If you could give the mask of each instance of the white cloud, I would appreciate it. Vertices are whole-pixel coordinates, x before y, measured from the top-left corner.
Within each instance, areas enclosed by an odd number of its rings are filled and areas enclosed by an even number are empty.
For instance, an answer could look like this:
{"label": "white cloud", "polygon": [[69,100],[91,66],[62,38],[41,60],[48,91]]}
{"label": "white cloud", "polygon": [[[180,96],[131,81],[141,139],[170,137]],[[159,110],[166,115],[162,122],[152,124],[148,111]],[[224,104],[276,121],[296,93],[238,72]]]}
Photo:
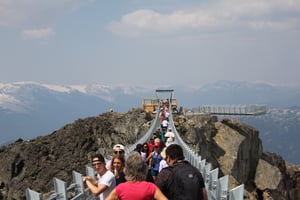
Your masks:
{"label": "white cloud", "polygon": [[285,29],[299,27],[300,23],[300,0],[288,0],[284,1],[280,0],[254,0],[250,1],[230,0],[220,0],[218,1],[214,1],[209,4],[200,4],[199,7],[185,10],[180,10],[167,14],[160,13],[153,10],[138,10],[123,16],[120,21],[111,22],[108,26],[108,30],[118,35],[135,37],[149,34],[150,33],[165,33],[199,31],[221,30],[230,28],[261,29]]}
{"label": "white cloud", "polygon": [[38,29],[24,30],[22,33],[22,38],[24,39],[28,39],[35,40],[35,39],[39,40],[43,40],[48,39],[54,36],[55,35],[55,31],[50,28],[46,28],[42,29]]}

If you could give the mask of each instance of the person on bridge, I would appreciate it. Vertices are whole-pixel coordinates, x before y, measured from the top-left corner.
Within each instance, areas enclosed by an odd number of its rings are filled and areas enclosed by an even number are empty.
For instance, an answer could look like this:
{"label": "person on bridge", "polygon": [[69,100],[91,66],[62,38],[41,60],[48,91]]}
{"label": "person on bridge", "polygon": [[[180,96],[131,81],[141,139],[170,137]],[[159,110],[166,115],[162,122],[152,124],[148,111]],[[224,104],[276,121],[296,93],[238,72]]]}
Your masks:
{"label": "person on bridge", "polygon": [[170,138],[174,143],[175,139],[175,135],[173,131],[172,133],[172,128],[168,128],[168,130],[165,134],[165,138],[169,139]]}
{"label": "person on bridge", "polygon": [[97,180],[93,177],[85,176],[83,176],[83,181],[94,195],[98,196],[100,200],[104,200],[116,186],[116,180],[114,175],[111,171],[107,170],[105,164],[105,160],[102,154],[95,154],[93,155],[92,156],[92,165],[97,173]]}
{"label": "person on bridge", "polygon": [[[151,154],[150,150],[149,152],[149,147],[147,142],[146,141],[143,145],[142,152],[143,153],[146,155],[145,160],[143,156],[142,156],[145,161],[146,161],[148,167],[149,163],[149,160],[147,159],[150,153]],[[148,169],[148,171],[146,181],[151,182],[155,183],[154,182],[153,178],[151,174],[151,169]]]}
{"label": "person on bridge", "polygon": [[165,118],[168,122],[169,120],[170,114],[166,109],[165,114]]}
{"label": "person on bridge", "polygon": [[[124,145],[120,144],[116,144],[115,146],[114,144],[113,151],[113,156],[119,154],[125,156],[125,149]],[[106,163],[106,167],[109,171],[110,170],[111,164],[111,160],[110,160]]]}
{"label": "person on bridge", "polygon": [[137,153],[141,153],[140,154],[145,161],[147,157],[147,155],[143,150],[143,144],[139,143],[138,143],[135,148],[134,151],[139,152]]}
{"label": "person on bridge", "polygon": [[165,146],[161,152],[161,155],[163,159],[160,161],[159,168],[159,172],[163,169],[167,167],[168,167],[168,165],[166,161],[166,148],[173,143],[169,137],[167,141],[166,140]]}
{"label": "person on bridge", "polygon": [[155,145],[160,147],[161,148],[163,144],[159,134],[160,133],[156,131],[156,133],[155,131],[153,135],[154,141],[154,148],[155,146]]}
{"label": "person on bridge", "polygon": [[151,154],[152,150],[153,152],[154,146],[154,137],[151,137],[147,143],[148,145],[148,155]]}
{"label": "person on bridge", "polygon": [[169,121],[165,119],[161,122],[161,127],[162,129],[167,130],[169,123]]}
{"label": "person on bridge", "polygon": [[117,155],[114,155],[111,161],[111,169],[110,167],[111,172],[115,175],[116,181],[116,185],[117,185],[123,182],[126,182],[124,171],[123,171],[125,163],[125,156],[120,154],[115,154]]}
{"label": "person on bridge", "polygon": [[[144,152],[146,156],[145,157],[147,158],[151,152],[149,152],[149,147],[147,142],[143,143],[142,153],[143,152]],[[145,158],[145,160],[146,160],[146,159]]]}
{"label": "person on bridge", "polygon": [[148,165],[150,170],[151,168],[151,174],[153,178],[154,182],[159,172],[159,165],[161,160],[163,159],[161,155],[160,156],[161,151],[160,148],[161,150],[161,145],[157,143],[156,143],[154,147],[154,151],[148,156],[147,160],[149,160],[149,164]]}
{"label": "person on bridge", "polygon": [[155,133],[156,133],[156,136],[160,138],[162,145],[163,148],[164,146],[164,144],[166,140],[165,135],[165,131],[163,129],[159,128],[158,128]]}
{"label": "person on bridge", "polygon": [[145,160],[141,157],[139,153],[135,151],[131,152],[126,160],[125,165],[124,171],[126,175],[127,182],[122,183],[117,186],[112,191],[106,199],[107,200],[154,200],[152,199],[159,200],[167,200],[167,199],[158,187],[153,183],[145,181],[148,169]]}
{"label": "person on bridge", "polygon": [[154,183],[158,186],[168,199],[177,200],[193,200],[197,199],[202,200],[206,200],[208,199],[203,178],[199,170],[186,161],[184,159],[183,149],[180,145],[176,144],[172,144],[166,148],[166,161],[169,166],[161,170],[156,179]]}

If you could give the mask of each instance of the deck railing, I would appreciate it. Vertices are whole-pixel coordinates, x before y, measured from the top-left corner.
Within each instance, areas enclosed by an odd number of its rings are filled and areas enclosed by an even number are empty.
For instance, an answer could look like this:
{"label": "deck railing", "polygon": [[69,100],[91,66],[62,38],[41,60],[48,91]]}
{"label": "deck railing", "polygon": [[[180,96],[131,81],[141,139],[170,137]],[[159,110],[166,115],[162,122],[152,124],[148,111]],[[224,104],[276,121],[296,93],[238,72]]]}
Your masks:
{"label": "deck railing", "polygon": [[199,115],[204,114],[223,115],[242,115],[253,116],[262,115],[267,113],[267,106],[265,105],[259,105],[253,104],[251,105],[205,105],[198,107],[200,108],[195,108],[184,114],[189,115]]}

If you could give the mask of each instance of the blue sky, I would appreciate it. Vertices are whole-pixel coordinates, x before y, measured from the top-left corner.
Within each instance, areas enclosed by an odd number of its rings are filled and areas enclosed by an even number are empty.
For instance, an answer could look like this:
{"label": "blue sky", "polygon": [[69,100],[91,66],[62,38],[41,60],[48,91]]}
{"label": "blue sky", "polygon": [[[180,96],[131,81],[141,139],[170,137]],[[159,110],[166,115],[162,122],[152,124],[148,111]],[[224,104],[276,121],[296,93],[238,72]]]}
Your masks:
{"label": "blue sky", "polygon": [[0,0],[0,71],[0,82],[33,81],[51,84],[62,84],[67,85],[96,83],[108,85],[128,85],[135,86],[142,85],[146,86],[157,85],[180,85],[199,86],[220,80],[263,82],[282,85],[300,86],[300,0],[254,0],[250,1],[232,0],[187,0],[183,1],[175,0],[111,0],[107,1],[85,0],[26,0],[20,1]]}

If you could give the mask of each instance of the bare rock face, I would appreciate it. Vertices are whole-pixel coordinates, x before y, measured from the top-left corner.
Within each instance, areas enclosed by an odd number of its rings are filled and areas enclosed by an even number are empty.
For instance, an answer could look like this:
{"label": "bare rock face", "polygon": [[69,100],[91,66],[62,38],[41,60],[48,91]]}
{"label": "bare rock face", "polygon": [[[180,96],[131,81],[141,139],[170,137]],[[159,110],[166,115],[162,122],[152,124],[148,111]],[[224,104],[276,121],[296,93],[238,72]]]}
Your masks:
{"label": "bare rock face", "polygon": [[43,194],[53,191],[53,177],[63,180],[70,184],[72,171],[74,170],[85,175],[85,166],[89,161],[89,155],[93,152],[100,152],[109,158],[112,153],[112,145],[119,143],[130,145],[145,133],[149,128],[149,122],[154,118],[140,109],[132,110],[127,113],[118,113],[110,112],[94,117],[83,119],[77,119],[74,123],[66,125],[60,129],[47,136],[37,138],[30,141],[24,141],[20,140],[8,146],[0,148],[0,199],[25,199],[25,189],[30,188]]}
{"label": "bare rock face", "polygon": [[292,200],[293,199],[300,199],[300,165],[295,165],[288,163],[286,163],[286,168],[288,176],[291,177],[291,185],[289,189],[289,194]]}
{"label": "bare rock face", "polygon": [[[255,181],[257,187],[257,191],[261,191],[262,195],[268,197],[268,199],[272,199],[276,200],[278,199],[282,200],[287,199],[299,199],[294,197],[298,194],[296,194],[299,189],[299,181],[298,183],[298,188],[294,180],[297,176],[290,175],[286,167],[287,165],[283,159],[278,155],[273,153],[267,152],[262,154],[262,156],[257,167]],[[299,168],[298,171],[299,174]]]}
{"label": "bare rock face", "polygon": [[269,189],[273,190],[276,189],[279,185],[282,178],[282,174],[279,169],[275,166],[273,166],[269,163],[261,159],[260,159],[258,164],[255,178],[255,182],[258,189],[263,190]]}
{"label": "bare rock face", "polygon": [[[148,130],[154,117],[153,115],[140,109],[133,109],[126,113],[107,112],[97,116],[84,119],[79,119],[46,136],[29,141],[18,140],[13,144],[0,148],[0,199],[25,199],[25,188],[30,188],[45,195],[53,190],[53,177],[63,180],[70,184],[72,170],[85,174],[85,166],[89,161],[89,155],[93,152],[99,152],[108,158],[112,155],[112,145],[119,143],[130,146]],[[229,175],[230,189],[241,184],[245,184],[245,199],[281,199],[292,200],[300,199],[300,166],[285,163],[280,156],[262,151],[262,144],[257,130],[239,121],[226,119],[220,121],[214,116],[197,116],[189,118],[181,115],[175,115],[174,120],[176,128],[186,143],[197,152],[207,161],[211,163],[213,168],[219,168],[220,177],[224,175]]]}
{"label": "bare rock face", "polygon": [[229,175],[229,187],[231,189],[243,183],[246,189],[244,199],[278,199],[293,200],[299,199],[299,185],[300,173],[299,168],[289,166],[291,170],[287,171],[285,161],[278,155],[271,153],[263,153],[263,149],[258,130],[246,124],[236,120],[225,119],[219,122],[216,117],[204,116],[195,116],[186,120],[183,116],[179,116],[177,123],[178,130],[182,135],[186,143],[199,153],[202,157],[212,164],[213,168],[219,168],[220,172],[220,176]]}

